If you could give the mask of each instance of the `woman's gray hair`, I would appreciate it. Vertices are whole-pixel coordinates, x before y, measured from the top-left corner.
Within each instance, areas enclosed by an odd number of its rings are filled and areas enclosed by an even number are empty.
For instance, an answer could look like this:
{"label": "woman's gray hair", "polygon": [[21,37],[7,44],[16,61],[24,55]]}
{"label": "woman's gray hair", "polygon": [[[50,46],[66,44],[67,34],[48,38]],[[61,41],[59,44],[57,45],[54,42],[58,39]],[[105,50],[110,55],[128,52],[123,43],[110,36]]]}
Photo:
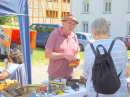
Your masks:
{"label": "woman's gray hair", "polygon": [[91,27],[91,29],[93,29],[97,36],[102,35],[100,34],[106,35],[107,34],[108,36],[110,29],[110,27],[108,23],[105,18],[99,17],[101,18],[98,18],[92,22]]}
{"label": "woman's gray hair", "polygon": [[14,48],[16,49],[11,49],[9,55],[9,56],[14,62],[15,63],[22,64],[24,62],[23,59],[23,54],[19,51],[21,50]]}

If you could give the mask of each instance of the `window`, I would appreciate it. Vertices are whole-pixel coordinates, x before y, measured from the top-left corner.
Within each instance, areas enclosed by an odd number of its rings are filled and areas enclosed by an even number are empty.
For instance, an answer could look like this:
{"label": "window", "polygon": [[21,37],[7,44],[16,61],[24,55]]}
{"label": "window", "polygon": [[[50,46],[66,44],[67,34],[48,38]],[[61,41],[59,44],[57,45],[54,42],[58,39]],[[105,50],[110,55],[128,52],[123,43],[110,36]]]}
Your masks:
{"label": "window", "polygon": [[83,13],[88,13],[89,11],[89,2],[83,2]]}
{"label": "window", "polygon": [[62,0],[62,2],[66,2],[66,0]]}
{"label": "window", "polygon": [[122,38],[122,41],[125,42],[130,42],[130,39],[126,38]]}
{"label": "window", "polygon": [[50,17],[53,18],[51,17],[55,18],[53,17],[58,18],[58,11],[54,11],[46,10],[46,17]]}
{"label": "window", "polygon": [[85,40],[86,40],[86,36],[84,35],[82,35],[82,39]]}
{"label": "window", "polygon": [[88,35],[89,40],[95,40],[92,35]]}
{"label": "window", "polygon": [[70,3],[70,0],[67,0],[68,3]]}
{"label": "window", "polygon": [[130,12],[130,0],[128,2],[128,12]]}
{"label": "window", "polygon": [[124,42],[128,41],[124,38],[122,38],[122,41]]}
{"label": "window", "polygon": [[48,26],[47,33],[50,33],[54,30],[58,28],[53,26],[52,26]]}
{"label": "window", "polygon": [[128,35],[130,35],[130,21],[128,24]]}
{"label": "window", "polygon": [[82,35],[80,34],[78,34],[76,33],[78,39],[82,39]]}
{"label": "window", "polygon": [[83,22],[83,32],[87,32],[88,34],[88,22]]}
{"label": "window", "polygon": [[40,25],[38,25],[37,28],[37,32],[41,32],[45,33],[46,31],[46,26]]}
{"label": "window", "polygon": [[106,0],[105,3],[105,12],[111,12],[111,0]]}
{"label": "window", "polygon": [[30,29],[33,30],[35,30],[36,26],[37,25],[31,25]]}
{"label": "window", "polygon": [[116,38],[116,40],[122,40],[120,38]]}
{"label": "window", "polygon": [[68,14],[70,14],[70,12],[61,12],[61,18],[63,18]]}

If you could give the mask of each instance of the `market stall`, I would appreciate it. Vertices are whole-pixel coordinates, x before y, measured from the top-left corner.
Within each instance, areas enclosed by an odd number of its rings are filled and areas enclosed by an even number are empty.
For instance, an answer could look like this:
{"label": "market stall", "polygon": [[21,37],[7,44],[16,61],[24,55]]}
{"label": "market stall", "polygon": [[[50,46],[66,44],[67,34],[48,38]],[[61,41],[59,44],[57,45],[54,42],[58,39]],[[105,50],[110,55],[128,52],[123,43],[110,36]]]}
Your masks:
{"label": "market stall", "polygon": [[[22,46],[21,41],[20,32],[18,27],[14,27],[2,25],[0,25],[0,55],[4,55],[5,53],[9,54],[11,48],[12,49],[16,48],[19,49],[22,53]],[[33,52],[36,47],[36,38],[37,32],[33,30],[30,30],[30,42],[31,54],[31,58],[33,56]]]}
{"label": "market stall", "polygon": [[25,68],[27,77],[27,81],[29,85],[30,84],[32,83],[31,78],[31,57],[30,42],[30,35],[29,31],[30,33],[29,21],[28,0],[0,0],[0,16],[13,15],[17,15],[19,24],[20,33],[22,48],[24,60]]}
{"label": "market stall", "polygon": [[[22,85],[21,87],[20,82],[19,82],[15,80],[11,80],[7,79],[5,81],[1,82],[0,81],[0,85],[1,95],[4,97],[16,97],[14,96],[21,97],[37,97],[35,96],[40,97],[84,97],[85,94],[86,96],[86,88],[85,86],[86,80],[82,79],[84,78],[82,77],[79,79],[66,79],[68,80],[61,78],[63,79],[55,79],[51,81],[44,81],[40,83],[42,84],[32,84]],[[27,96],[28,95],[30,96]]]}

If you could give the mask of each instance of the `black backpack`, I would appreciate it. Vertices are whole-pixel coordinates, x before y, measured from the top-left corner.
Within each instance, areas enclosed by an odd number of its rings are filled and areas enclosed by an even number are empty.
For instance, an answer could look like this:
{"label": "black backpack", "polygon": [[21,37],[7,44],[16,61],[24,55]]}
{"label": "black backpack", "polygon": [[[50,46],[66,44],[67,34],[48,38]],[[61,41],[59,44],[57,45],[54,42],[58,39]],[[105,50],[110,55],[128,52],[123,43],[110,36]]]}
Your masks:
{"label": "black backpack", "polygon": [[[106,49],[101,45],[98,45],[96,49],[96,52],[92,43],[90,45],[95,55],[95,60],[92,70],[92,79],[94,88],[97,93],[97,97],[98,97],[98,93],[105,94],[113,94],[119,89],[121,85],[120,80],[119,78],[122,72],[122,70],[118,76],[117,74],[114,63],[111,57],[111,54],[110,53],[115,42],[115,39],[114,39],[111,44],[109,49],[107,53]],[[102,47],[104,51],[104,54],[101,55],[99,51],[98,47]]]}

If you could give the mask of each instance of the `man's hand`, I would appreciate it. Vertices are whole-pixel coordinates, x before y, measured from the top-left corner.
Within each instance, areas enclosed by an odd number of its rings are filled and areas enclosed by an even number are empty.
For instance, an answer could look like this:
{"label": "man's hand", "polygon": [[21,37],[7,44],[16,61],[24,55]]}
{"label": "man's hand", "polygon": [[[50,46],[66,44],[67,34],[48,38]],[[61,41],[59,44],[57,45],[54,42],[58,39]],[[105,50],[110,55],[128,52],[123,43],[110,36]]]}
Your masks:
{"label": "man's hand", "polygon": [[75,67],[74,65],[74,68],[77,68],[78,64],[79,66],[80,60],[81,59],[77,59],[77,63]]}
{"label": "man's hand", "polygon": [[73,62],[77,61],[76,57],[74,55],[66,54],[65,53],[65,58],[71,61],[72,62]]}

